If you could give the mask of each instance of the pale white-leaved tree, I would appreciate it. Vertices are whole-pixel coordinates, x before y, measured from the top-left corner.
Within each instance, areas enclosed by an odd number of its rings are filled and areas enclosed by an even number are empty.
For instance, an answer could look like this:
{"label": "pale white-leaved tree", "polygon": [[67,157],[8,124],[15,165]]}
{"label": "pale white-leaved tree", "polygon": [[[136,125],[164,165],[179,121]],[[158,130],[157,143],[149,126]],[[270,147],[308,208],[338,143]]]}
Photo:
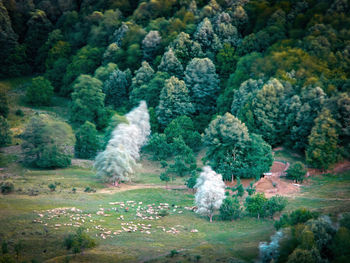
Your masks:
{"label": "pale white-leaved tree", "polygon": [[211,222],[215,211],[219,209],[222,203],[225,198],[225,185],[222,179],[221,174],[217,174],[216,172],[212,170],[210,166],[205,166],[197,179],[196,183],[197,184],[193,187],[198,189],[195,195],[195,203],[197,207],[196,212],[204,216],[208,216]]}
{"label": "pale white-leaved tree", "polygon": [[150,127],[148,109],[145,101],[141,101],[139,106],[131,111],[126,116],[128,123],[121,123],[115,128],[105,150],[97,155],[94,166],[97,171],[98,176],[105,178],[107,181],[111,182],[116,186],[118,186],[120,181],[130,181],[131,177],[134,173],[137,166],[137,161],[140,157],[140,148],[145,145],[150,134]]}

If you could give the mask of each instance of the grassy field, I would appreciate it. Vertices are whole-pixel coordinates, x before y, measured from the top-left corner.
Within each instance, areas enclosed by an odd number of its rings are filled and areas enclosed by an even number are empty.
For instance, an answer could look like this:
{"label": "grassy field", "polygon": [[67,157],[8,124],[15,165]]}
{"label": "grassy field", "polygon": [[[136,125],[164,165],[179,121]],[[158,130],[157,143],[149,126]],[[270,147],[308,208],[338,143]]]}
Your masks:
{"label": "grassy field", "polygon": [[[24,246],[20,259],[28,261],[34,259],[40,262],[47,260],[51,262],[65,262],[68,256],[71,262],[110,262],[151,261],[156,262],[173,261],[190,262],[198,259],[202,262],[212,262],[213,260],[226,261],[230,259],[252,262],[258,257],[258,245],[260,241],[267,241],[274,231],[272,219],[259,220],[247,217],[233,222],[223,222],[217,218],[213,223],[184,208],[193,206],[194,195],[186,190],[166,190],[156,174],[144,174],[139,181],[145,184],[153,184],[154,188],[138,189],[125,191],[126,185],[109,193],[99,191],[106,187],[95,175],[93,171],[76,167],[57,170],[39,170],[25,169],[13,163],[12,170],[17,172],[16,176],[8,176],[7,181],[12,181],[17,189],[14,194],[0,195],[0,237],[10,243],[10,248],[20,240]],[[289,203],[286,210],[290,211],[300,207],[304,207],[332,214],[350,210],[350,172],[345,174],[316,176],[310,179],[298,194],[288,197]],[[78,226],[83,226],[98,242],[98,247],[75,256],[71,255],[64,248],[62,243],[65,235],[75,231]],[[147,210],[148,205],[157,210],[160,203],[168,203],[169,215],[157,219],[141,218],[137,216],[137,207]],[[139,227],[137,232],[126,232],[122,229],[130,226]],[[50,192],[48,184],[57,182],[56,191]],[[149,225],[148,233],[139,231],[142,224]],[[88,186],[95,189],[96,193],[87,193],[83,190]],[[60,213],[52,209],[69,208]],[[118,204],[111,204],[111,202],[124,202],[124,207]],[[180,252],[170,257],[172,249]],[[82,212],[70,211],[74,207]],[[73,187],[77,189],[76,193],[71,192]],[[100,215],[97,211],[104,211]],[[197,233],[192,232],[196,228]],[[129,208],[126,213],[125,207]]]}

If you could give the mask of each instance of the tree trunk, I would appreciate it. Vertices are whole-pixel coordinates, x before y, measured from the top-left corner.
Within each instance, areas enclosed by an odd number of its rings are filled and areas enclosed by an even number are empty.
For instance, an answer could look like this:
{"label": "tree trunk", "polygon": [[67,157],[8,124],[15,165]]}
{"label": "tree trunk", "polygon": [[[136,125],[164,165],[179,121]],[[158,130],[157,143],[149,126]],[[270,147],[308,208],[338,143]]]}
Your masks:
{"label": "tree trunk", "polygon": [[168,182],[166,180],[166,189],[168,189]]}
{"label": "tree trunk", "polygon": [[235,182],[234,181],[234,175],[232,173],[231,178],[231,183]]}
{"label": "tree trunk", "polygon": [[211,223],[212,221],[212,219],[213,215],[211,214],[209,215],[210,221]]}

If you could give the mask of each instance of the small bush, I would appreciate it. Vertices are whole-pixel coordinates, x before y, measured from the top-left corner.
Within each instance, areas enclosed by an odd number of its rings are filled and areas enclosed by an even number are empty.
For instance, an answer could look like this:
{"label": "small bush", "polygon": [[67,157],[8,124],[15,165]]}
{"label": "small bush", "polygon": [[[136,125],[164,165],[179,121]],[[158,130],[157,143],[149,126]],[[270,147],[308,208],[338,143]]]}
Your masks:
{"label": "small bush", "polygon": [[161,210],[158,215],[162,217],[164,217],[170,214],[169,213],[167,210]]}
{"label": "small bush", "polygon": [[84,192],[91,193],[92,192],[96,192],[96,190],[88,186],[88,187],[85,188]]}
{"label": "small bush", "polygon": [[236,198],[234,199],[230,197],[226,197],[223,202],[220,208],[220,216],[222,220],[233,220],[237,219],[241,217],[242,211],[238,198]]}
{"label": "small bush", "polygon": [[51,104],[51,97],[52,99],[54,89],[51,84],[49,80],[48,80],[43,77],[35,77],[37,78],[33,78],[31,84],[27,87],[26,96],[27,102],[32,105],[39,106],[46,106]]}
{"label": "small bush", "polygon": [[14,191],[14,187],[13,183],[9,182],[1,182],[0,185],[0,189],[2,194],[8,194]]}
{"label": "small bush", "polygon": [[15,113],[16,116],[23,117],[24,116],[24,112],[20,109],[17,109]]}
{"label": "small bush", "polygon": [[171,250],[170,253],[170,257],[174,257],[174,256],[179,254],[180,253],[176,250]]}
{"label": "small bush", "polygon": [[74,193],[75,194],[77,189],[74,187],[72,189],[72,193]]}
{"label": "small bush", "polygon": [[55,184],[52,183],[48,185],[49,188],[52,192],[56,190],[56,184]]}
{"label": "small bush", "polygon": [[71,250],[76,254],[81,252],[85,249],[88,248],[92,248],[96,246],[96,241],[89,236],[85,233],[83,228],[79,228],[76,232],[75,234],[70,234],[64,238],[64,246],[65,246],[67,250]]}

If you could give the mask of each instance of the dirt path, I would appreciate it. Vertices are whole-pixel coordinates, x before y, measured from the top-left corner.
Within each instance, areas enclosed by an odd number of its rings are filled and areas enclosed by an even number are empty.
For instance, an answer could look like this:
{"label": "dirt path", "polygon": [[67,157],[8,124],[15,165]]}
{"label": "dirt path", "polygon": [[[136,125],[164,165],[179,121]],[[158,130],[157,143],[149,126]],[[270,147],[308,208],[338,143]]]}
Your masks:
{"label": "dirt path", "polygon": [[[121,186],[120,187],[116,187],[109,185],[108,188],[104,188],[96,191],[96,193],[105,194],[113,194],[115,193],[127,191],[141,189],[161,189],[161,188],[165,189],[165,186],[163,185],[149,184],[127,184],[123,183],[119,185]],[[187,189],[186,186],[182,185],[175,186],[171,185],[173,186],[168,186],[168,190],[185,190]]]}

